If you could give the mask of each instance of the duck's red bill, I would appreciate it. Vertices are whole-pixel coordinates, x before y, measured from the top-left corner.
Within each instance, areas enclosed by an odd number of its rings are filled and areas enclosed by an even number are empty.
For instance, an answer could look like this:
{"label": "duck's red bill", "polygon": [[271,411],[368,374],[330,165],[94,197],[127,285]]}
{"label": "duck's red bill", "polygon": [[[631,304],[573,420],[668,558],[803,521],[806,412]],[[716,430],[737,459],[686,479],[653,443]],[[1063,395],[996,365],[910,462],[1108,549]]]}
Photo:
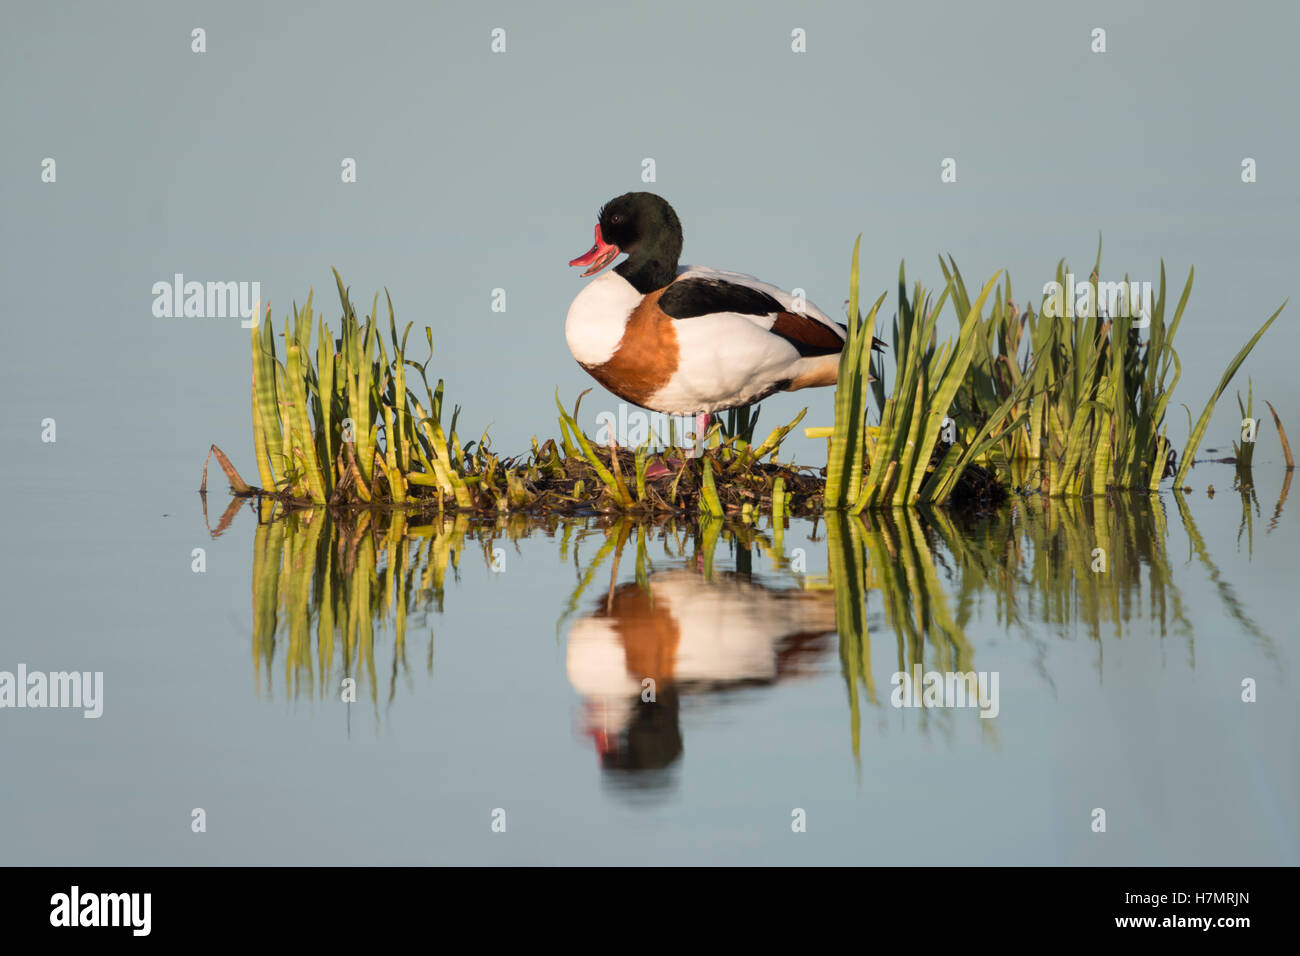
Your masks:
{"label": "duck's red bill", "polygon": [[592,275],[604,268],[621,253],[617,245],[607,243],[603,240],[599,223],[595,228],[595,244],[587,253],[570,261],[569,266],[585,266],[589,267],[582,273],[583,277]]}

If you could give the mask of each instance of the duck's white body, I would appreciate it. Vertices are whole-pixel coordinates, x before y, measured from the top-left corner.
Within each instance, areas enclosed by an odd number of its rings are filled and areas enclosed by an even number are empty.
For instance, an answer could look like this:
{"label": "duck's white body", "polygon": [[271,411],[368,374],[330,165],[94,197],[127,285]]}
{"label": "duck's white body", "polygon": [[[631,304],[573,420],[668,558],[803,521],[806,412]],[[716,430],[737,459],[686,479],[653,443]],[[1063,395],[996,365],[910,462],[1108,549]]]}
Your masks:
{"label": "duck's white body", "polygon": [[[838,368],[839,354],[801,355],[802,337],[810,334],[822,342],[843,343],[845,330],[812,303],[751,276],[696,266],[679,267],[675,283],[644,296],[615,270],[595,278],[575,297],[566,317],[566,339],[573,356],[611,391],[652,410],[680,416],[713,412],[750,404],[773,392],[834,383]],[[719,311],[675,319],[655,307],[659,296],[678,282],[693,278],[764,293],[779,305],[764,314]],[[633,314],[638,313],[638,329],[656,325],[655,337],[628,337]]]}

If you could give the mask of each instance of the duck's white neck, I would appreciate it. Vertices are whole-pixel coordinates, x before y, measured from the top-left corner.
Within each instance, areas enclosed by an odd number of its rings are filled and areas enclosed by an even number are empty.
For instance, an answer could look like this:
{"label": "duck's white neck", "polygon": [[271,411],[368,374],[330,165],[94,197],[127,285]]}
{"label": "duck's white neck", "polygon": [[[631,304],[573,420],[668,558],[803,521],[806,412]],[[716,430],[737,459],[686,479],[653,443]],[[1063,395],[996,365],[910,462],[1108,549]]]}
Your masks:
{"label": "duck's white neck", "polygon": [[642,296],[629,282],[616,272],[611,271],[589,282],[571,304],[566,320],[565,332],[567,343],[573,356],[583,365],[598,365],[610,360],[620,343],[630,313],[640,303]]}

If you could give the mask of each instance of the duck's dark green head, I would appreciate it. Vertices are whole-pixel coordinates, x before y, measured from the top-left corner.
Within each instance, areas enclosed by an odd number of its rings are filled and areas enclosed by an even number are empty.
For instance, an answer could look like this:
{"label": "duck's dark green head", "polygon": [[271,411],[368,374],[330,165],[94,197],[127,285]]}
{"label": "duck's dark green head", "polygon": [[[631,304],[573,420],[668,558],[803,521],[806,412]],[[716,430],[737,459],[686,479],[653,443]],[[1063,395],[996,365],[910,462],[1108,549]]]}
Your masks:
{"label": "duck's dark green head", "polygon": [[571,261],[570,265],[588,266],[583,276],[593,275],[604,268],[620,254],[627,253],[628,259],[615,270],[644,293],[668,284],[675,277],[683,239],[680,221],[670,204],[660,196],[646,192],[629,192],[612,199],[601,208],[595,232],[596,243],[586,254]]}

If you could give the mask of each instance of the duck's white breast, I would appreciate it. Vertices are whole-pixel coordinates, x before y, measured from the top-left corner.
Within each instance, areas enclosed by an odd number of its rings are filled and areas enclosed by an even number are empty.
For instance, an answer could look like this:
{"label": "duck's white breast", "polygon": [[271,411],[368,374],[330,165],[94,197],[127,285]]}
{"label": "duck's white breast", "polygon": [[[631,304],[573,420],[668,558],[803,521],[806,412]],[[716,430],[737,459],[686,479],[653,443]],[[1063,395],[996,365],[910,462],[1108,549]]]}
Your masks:
{"label": "duck's white breast", "polygon": [[589,282],[572,302],[566,318],[565,334],[567,343],[573,356],[583,365],[599,365],[609,360],[616,350],[622,337],[628,318],[643,297],[629,282],[616,272],[612,271]]}

